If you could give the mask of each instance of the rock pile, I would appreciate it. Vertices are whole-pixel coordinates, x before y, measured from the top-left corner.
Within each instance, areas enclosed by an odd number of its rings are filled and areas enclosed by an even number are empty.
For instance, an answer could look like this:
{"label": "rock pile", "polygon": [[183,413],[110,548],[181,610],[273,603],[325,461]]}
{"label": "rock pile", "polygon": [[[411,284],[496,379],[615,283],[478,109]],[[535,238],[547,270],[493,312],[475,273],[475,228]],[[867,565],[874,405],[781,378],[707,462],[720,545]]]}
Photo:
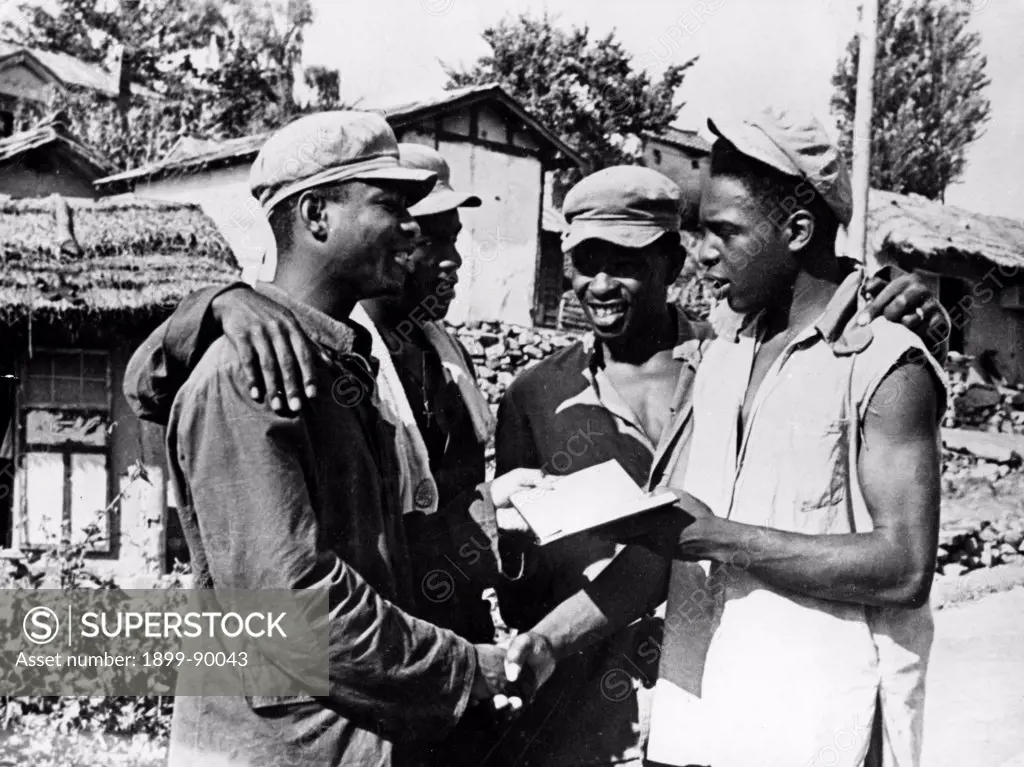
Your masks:
{"label": "rock pile", "polygon": [[484,322],[452,326],[452,330],[471,356],[483,392],[494,409],[517,374],[561,349],[573,344],[580,336],[575,333],[538,328],[529,328],[496,322]]}
{"label": "rock pile", "polygon": [[943,424],[944,427],[981,429],[985,431],[1024,434],[1024,385],[1008,386],[984,371],[984,366],[978,358],[951,352],[946,367],[949,384],[950,400]]}
{"label": "rock pile", "polygon": [[1013,564],[1024,560],[1024,518],[1007,517],[998,521],[965,521],[943,526],[940,531],[937,563],[939,573],[959,575],[971,570],[1003,564]]}

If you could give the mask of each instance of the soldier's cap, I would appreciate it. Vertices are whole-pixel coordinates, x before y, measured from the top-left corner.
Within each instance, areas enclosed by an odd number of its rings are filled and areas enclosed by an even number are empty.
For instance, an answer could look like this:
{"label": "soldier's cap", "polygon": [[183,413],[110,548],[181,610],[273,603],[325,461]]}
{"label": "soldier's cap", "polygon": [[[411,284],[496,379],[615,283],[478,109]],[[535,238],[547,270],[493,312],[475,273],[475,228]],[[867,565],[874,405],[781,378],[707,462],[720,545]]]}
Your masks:
{"label": "soldier's cap", "polygon": [[414,217],[430,216],[454,210],[460,207],[479,207],[482,201],[479,197],[470,193],[458,192],[452,187],[450,180],[450,167],[441,154],[432,148],[421,144],[401,143],[399,147],[399,158],[401,167],[419,169],[431,172],[436,175],[436,183],[428,195],[409,208],[410,214]]}
{"label": "soldier's cap", "polygon": [[353,181],[375,182],[400,187],[407,197],[407,204],[412,205],[428,194],[435,183],[436,175],[431,171],[400,166],[398,143],[392,130],[384,118],[374,113],[354,111],[330,111],[301,117],[273,134],[262,147],[250,171],[250,189],[268,215],[278,203],[295,194],[322,185]]}
{"label": "soldier's cap", "polygon": [[809,182],[833,211],[842,224],[848,225],[852,216],[852,188],[848,173],[837,147],[830,139],[823,125],[812,115],[798,111],[770,107],[738,120],[723,118],[708,119],[708,127],[714,134],[732,145],[742,154],[755,159],[785,174],[802,178]]}
{"label": "soldier's cap", "polygon": [[625,247],[639,249],[651,244],[667,232],[679,232],[681,222],[681,189],[663,174],[641,166],[615,166],[604,169],[586,177],[568,192],[563,205],[563,214],[569,226],[568,231],[563,235],[562,250],[567,253],[586,240],[597,239]]}

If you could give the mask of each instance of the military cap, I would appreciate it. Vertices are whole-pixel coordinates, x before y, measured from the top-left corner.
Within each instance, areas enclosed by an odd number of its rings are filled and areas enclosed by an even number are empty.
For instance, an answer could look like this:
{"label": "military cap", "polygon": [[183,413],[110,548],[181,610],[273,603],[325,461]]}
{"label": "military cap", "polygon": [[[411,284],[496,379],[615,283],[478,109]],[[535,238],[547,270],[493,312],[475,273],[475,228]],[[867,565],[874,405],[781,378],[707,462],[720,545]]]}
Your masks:
{"label": "military cap", "polygon": [[435,173],[437,181],[429,194],[409,209],[410,214],[415,217],[428,216],[446,212],[462,207],[480,207],[481,199],[474,194],[455,191],[450,182],[450,168],[443,156],[433,148],[421,144],[401,143],[399,147],[399,159],[402,167],[419,169]]}
{"label": "military cap", "polygon": [[708,119],[708,127],[713,133],[733,146],[742,154],[755,159],[785,174],[802,178],[808,181],[833,211],[841,224],[848,225],[852,216],[852,189],[848,172],[836,146],[829,137],[823,125],[812,115],[793,110],[770,107],[738,120],[723,118]]}
{"label": "military cap", "polygon": [[436,176],[432,171],[400,166],[398,144],[393,132],[384,118],[374,113],[351,111],[329,111],[303,117],[285,126],[270,137],[260,151],[250,170],[250,189],[267,213],[287,197],[317,186],[349,181],[361,181],[385,183],[402,187],[410,205],[422,199],[433,187]]}
{"label": "military cap", "polygon": [[563,205],[563,213],[569,225],[568,231],[563,235],[562,250],[567,253],[585,240],[598,239],[631,248],[642,248],[654,242],[666,232],[679,232],[681,221],[681,190],[675,183],[661,173],[641,166],[613,166],[587,176],[569,191]]}

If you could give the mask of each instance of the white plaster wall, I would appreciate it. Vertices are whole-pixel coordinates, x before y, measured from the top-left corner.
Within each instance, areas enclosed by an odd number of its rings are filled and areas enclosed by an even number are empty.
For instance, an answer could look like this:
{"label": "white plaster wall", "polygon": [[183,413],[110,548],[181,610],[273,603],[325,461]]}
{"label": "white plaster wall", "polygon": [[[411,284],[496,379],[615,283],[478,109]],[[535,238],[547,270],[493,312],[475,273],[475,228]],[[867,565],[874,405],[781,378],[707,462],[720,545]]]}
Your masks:
{"label": "white plaster wall", "polygon": [[464,227],[458,245],[464,261],[456,297],[449,312],[449,319],[457,322],[497,320],[529,326],[533,324],[532,315],[536,264],[539,250],[539,219],[542,194],[541,164],[538,159],[509,155],[467,143],[442,141],[438,148],[451,166],[453,186],[459,190],[470,190],[482,199],[482,207],[462,210],[461,216]]}
{"label": "white plaster wall", "polygon": [[236,167],[207,171],[197,174],[176,176],[151,182],[139,182],[135,192],[143,197],[199,204],[216,224],[232,249],[243,271],[243,278],[250,282],[255,280],[266,255],[270,274],[261,275],[264,280],[273,277],[274,245],[272,233],[260,206],[250,192],[248,183],[249,167],[247,163]]}

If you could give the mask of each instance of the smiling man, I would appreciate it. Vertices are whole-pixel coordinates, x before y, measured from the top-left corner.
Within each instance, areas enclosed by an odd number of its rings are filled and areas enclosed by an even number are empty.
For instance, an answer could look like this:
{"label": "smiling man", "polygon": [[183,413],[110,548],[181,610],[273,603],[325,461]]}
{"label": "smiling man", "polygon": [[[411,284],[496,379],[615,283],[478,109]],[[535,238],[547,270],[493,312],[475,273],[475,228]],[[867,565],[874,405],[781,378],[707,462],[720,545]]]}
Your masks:
{"label": "smiling man", "polygon": [[[660,173],[637,167],[616,167],[589,176],[570,192],[564,207],[571,229],[563,245],[574,263],[573,284],[595,332],[522,374],[512,385],[501,406],[496,444],[498,473],[523,466],[563,475],[612,459],[618,460],[638,484],[657,483],[672,465],[684,465],[692,427],[690,389],[699,359],[700,343],[711,336],[709,325],[693,322],[667,301],[667,292],[686,256],[679,246],[681,191]],[[639,764],[646,735],[650,689],[657,672],[661,620],[650,615],[564,663],[536,701],[503,737],[499,732],[483,765],[584,765]],[[579,537],[540,550],[523,580],[504,583],[499,597],[505,619],[524,630],[607,566],[619,593],[608,614],[631,612],[643,601],[638,617],[664,599],[668,561],[638,546],[615,554],[621,548],[600,539]],[[298,372],[306,346],[289,331],[290,320],[275,304],[245,312],[252,291],[231,290],[216,300],[225,328],[254,370],[262,369],[269,393],[280,390],[279,380],[304,381]],[[890,312],[924,333],[927,326],[914,310],[922,305],[929,321],[937,315],[926,291],[904,277],[885,290],[871,310]],[[200,325],[205,309],[189,321],[184,305],[172,319],[189,343],[158,346],[154,356],[137,355],[150,368],[171,372],[189,364]],[[138,408],[156,418],[171,379],[162,371],[150,382],[161,383],[162,397],[145,385],[147,396],[135,399]],[[438,230],[441,265],[454,260],[443,238],[456,234],[450,220]],[[577,612],[566,623],[569,631],[585,622]],[[423,318],[428,302],[407,304]],[[297,398],[302,387],[291,384]]]}

